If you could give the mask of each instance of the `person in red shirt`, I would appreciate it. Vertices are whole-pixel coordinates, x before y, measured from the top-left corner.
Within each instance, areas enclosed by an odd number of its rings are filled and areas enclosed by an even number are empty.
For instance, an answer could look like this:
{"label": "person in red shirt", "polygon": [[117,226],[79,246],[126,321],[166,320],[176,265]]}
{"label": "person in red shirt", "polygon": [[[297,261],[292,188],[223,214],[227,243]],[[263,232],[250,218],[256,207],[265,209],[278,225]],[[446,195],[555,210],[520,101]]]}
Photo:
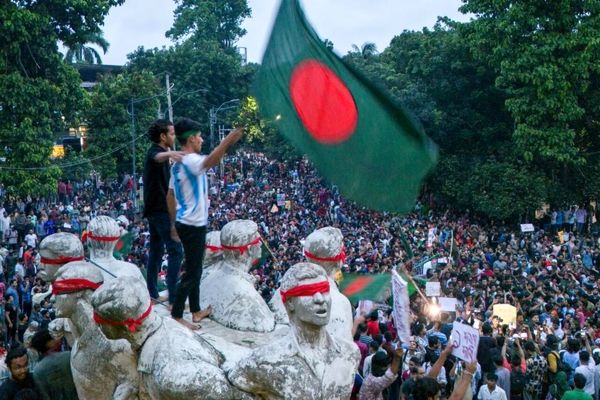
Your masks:
{"label": "person in red shirt", "polygon": [[380,334],[380,331],[378,317],[377,311],[373,311],[370,315],[369,317],[369,321],[367,323],[367,335],[369,335],[372,337]]}

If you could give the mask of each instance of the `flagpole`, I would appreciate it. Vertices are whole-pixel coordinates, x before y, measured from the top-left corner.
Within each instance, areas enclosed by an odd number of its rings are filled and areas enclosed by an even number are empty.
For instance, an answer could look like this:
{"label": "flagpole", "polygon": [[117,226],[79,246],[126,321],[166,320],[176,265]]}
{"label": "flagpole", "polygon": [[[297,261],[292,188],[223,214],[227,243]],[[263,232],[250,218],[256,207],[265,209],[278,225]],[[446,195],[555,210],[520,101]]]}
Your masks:
{"label": "flagpole", "polygon": [[406,271],[404,264],[401,264],[400,268],[403,273],[404,271],[404,274],[410,281],[414,286],[417,291],[417,292],[423,299],[426,303],[429,303],[429,300],[421,290],[408,271]]}

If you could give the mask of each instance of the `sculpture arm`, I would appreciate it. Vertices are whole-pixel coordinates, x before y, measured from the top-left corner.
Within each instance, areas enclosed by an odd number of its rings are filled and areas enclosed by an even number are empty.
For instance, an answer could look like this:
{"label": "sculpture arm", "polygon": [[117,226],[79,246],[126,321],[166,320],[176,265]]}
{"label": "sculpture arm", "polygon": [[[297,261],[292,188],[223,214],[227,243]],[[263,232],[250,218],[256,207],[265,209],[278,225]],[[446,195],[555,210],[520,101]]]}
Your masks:
{"label": "sculpture arm", "polygon": [[138,399],[138,388],[129,382],[125,382],[116,387],[115,391],[113,393],[112,400],[134,400]]}

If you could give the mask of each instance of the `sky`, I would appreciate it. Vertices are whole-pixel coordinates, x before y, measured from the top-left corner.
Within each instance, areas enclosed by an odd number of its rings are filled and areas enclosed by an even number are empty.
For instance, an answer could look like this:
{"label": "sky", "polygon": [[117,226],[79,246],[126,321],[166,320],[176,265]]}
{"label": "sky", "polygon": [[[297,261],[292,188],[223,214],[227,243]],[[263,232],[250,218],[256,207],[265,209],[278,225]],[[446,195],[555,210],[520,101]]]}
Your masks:
{"label": "sky", "polygon": [[[389,44],[392,38],[405,30],[419,30],[425,27],[432,27],[439,16],[447,16],[458,21],[468,21],[469,17],[460,13],[457,8],[463,3],[459,0],[302,0],[305,14],[321,38],[332,40],[336,53],[343,55],[352,49],[353,43],[359,46],[366,42],[374,42],[380,51],[384,50]],[[127,60],[127,55],[140,46],[147,48],[168,46],[172,43],[165,37],[165,33],[172,25],[175,6],[174,0],[126,0],[124,4],[111,10],[105,21],[104,35],[110,44],[109,50],[102,58],[104,64],[124,64]],[[260,62],[264,51],[279,2],[279,0],[247,0],[253,15],[244,21],[243,26],[248,32],[236,45],[247,48],[248,62]]]}

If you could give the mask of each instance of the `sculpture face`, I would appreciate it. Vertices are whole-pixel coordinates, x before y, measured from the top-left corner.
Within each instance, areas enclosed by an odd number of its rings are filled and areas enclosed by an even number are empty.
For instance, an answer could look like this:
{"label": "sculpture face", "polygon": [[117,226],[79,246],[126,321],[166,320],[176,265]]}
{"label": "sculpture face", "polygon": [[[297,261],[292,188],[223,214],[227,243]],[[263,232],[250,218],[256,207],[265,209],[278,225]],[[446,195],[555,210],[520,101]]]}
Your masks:
{"label": "sculpture face", "polygon": [[59,270],[62,265],[53,265],[41,263],[40,268],[37,274],[37,276],[47,282],[52,282],[55,280],[57,271]]}
{"label": "sculpture face", "polygon": [[[329,292],[325,293],[317,293],[311,296],[305,296],[290,298],[288,301],[289,305],[288,306],[294,315],[293,319],[309,325],[324,326],[329,322],[331,307],[331,297]],[[328,280],[324,277],[320,277],[316,278],[299,281],[299,285],[318,283],[326,281]]]}
{"label": "sculpture face", "polygon": [[62,294],[54,295],[53,298],[56,311],[56,316],[63,318],[70,318],[75,312],[78,297],[78,293],[66,293]]}

